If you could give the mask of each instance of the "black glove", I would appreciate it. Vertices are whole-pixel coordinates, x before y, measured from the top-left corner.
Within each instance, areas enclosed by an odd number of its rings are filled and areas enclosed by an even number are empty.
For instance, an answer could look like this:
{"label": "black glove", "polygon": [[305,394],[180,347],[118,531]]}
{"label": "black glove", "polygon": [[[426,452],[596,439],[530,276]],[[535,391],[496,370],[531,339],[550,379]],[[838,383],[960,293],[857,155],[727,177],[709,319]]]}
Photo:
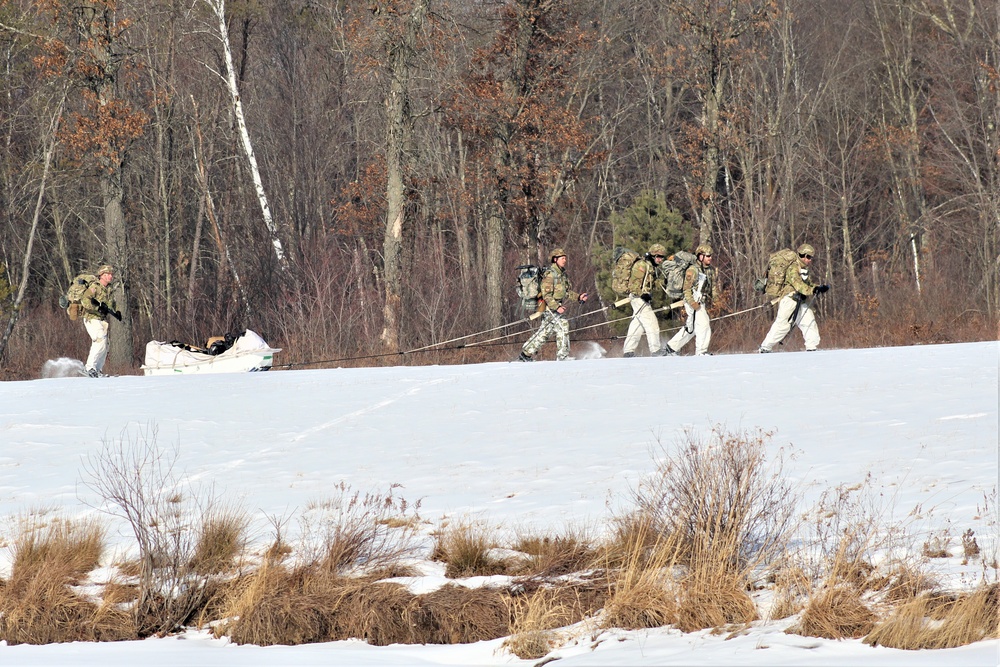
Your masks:
{"label": "black glove", "polygon": [[110,312],[108,306],[104,303],[99,303],[98,307],[98,311],[101,316],[107,316]]}
{"label": "black glove", "polygon": [[822,294],[826,292],[830,289],[829,285],[823,284],[825,285],[820,285],[816,287],[815,286],[814,292],[818,294]]}
{"label": "black glove", "polygon": [[119,321],[123,320],[122,319],[122,315],[121,312],[116,310],[117,311],[112,311],[109,313]]}
{"label": "black glove", "polygon": [[640,298],[644,301],[651,304],[652,298],[651,294],[647,293],[643,294],[642,294]]}

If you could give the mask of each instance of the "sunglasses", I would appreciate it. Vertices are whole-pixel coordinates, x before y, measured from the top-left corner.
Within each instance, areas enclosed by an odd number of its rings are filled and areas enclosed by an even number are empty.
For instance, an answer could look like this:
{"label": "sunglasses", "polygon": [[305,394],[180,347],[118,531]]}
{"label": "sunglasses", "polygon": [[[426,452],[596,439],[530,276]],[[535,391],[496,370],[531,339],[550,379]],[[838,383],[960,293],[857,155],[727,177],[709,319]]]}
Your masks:
{"label": "sunglasses", "polygon": [[809,259],[811,260],[813,257],[813,255],[809,254],[799,254],[800,258]]}
{"label": "sunglasses", "polygon": [[665,259],[665,256],[663,255],[658,254],[657,255],[653,255],[651,256],[655,259]]}

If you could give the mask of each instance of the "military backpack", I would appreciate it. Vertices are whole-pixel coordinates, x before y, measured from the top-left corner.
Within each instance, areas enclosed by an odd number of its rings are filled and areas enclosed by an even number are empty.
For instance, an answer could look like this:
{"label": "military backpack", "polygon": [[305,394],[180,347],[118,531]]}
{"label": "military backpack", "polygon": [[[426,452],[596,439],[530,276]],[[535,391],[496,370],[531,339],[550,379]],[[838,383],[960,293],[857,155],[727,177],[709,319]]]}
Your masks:
{"label": "military backpack", "polygon": [[82,313],[82,308],[81,301],[86,292],[94,283],[98,282],[98,277],[92,274],[79,274],[72,281],[66,293],[60,299],[60,306],[66,310],[69,319],[73,320],[77,320]]}
{"label": "military backpack", "polygon": [[624,296],[630,293],[630,283],[632,268],[634,264],[643,258],[639,253],[624,247],[619,246],[614,249],[612,259],[611,286],[614,292],[619,296]]}
{"label": "military backpack", "polygon": [[521,300],[521,305],[524,310],[533,312],[537,309],[539,300],[541,296],[541,279],[544,273],[544,269],[535,265],[523,265],[516,267],[517,274],[515,282],[515,290],[518,296]]}
{"label": "military backpack", "polygon": [[683,294],[684,277],[687,270],[691,265],[697,263],[697,258],[694,254],[684,251],[679,251],[667,257],[657,268],[663,278],[664,288],[668,297],[673,300],[683,299]]}
{"label": "military backpack", "polygon": [[789,248],[784,248],[771,254],[768,259],[766,276],[756,281],[754,287],[758,292],[762,292],[771,299],[777,299],[786,283],[785,278],[788,267],[798,259],[795,251]]}

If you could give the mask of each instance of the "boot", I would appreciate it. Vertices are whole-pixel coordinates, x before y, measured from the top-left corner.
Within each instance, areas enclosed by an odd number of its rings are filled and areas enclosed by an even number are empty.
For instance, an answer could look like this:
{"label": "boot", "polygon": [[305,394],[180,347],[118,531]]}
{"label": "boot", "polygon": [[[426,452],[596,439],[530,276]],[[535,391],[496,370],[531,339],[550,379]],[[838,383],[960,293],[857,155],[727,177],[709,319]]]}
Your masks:
{"label": "boot", "polygon": [[533,362],[533,358],[522,350],[519,355],[518,361],[523,362]]}

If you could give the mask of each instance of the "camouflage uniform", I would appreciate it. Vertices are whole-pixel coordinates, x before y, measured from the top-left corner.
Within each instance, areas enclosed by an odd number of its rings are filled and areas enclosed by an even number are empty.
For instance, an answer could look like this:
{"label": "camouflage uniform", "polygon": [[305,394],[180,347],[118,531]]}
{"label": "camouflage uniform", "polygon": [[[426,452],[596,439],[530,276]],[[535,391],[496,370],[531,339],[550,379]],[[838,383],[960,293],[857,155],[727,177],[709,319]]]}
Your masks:
{"label": "camouflage uniform", "polygon": [[568,301],[579,301],[582,295],[573,291],[571,283],[566,272],[555,263],[556,257],[565,255],[553,251],[551,258],[553,262],[543,275],[540,287],[541,297],[539,301],[539,308],[542,312],[542,323],[540,327],[522,347],[522,356],[532,357],[550,337],[555,336],[557,344],[556,360],[566,360],[570,353],[569,322],[556,311]]}
{"label": "camouflage uniform", "polygon": [[659,244],[654,244],[643,259],[633,264],[629,280],[629,302],[632,308],[633,316],[628,328],[623,348],[624,356],[633,356],[639,344],[642,334],[645,333],[650,354],[657,355],[661,347],[659,322],[651,304],[651,293],[653,289],[656,274],[654,262],[654,256],[664,256],[665,248]]}
{"label": "camouflage uniform", "polygon": [[711,247],[703,243],[696,251],[700,261],[689,266],[685,273],[683,287],[684,306],[687,317],[686,322],[667,344],[667,353],[676,353],[693,338],[695,339],[695,356],[707,354],[712,336],[711,321],[707,308],[711,306],[714,298],[715,269],[707,265],[702,257],[713,254]]}
{"label": "camouflage uniform", "polygon": [[[86,371],[94,377],[100,376],[108,354],[109,345],[108,340],[109,324],[107,320],[107,313],[119,311],[111,292],[110,283],[107,287],[99,280],[94,282],[88,287],[80,301],[85,329],[90,336],[92,343],[86,364]],[[113,269],[106,265],[99,268],[98,275],[99,279],[104,274],[113,275]],[[100,312],[102,304],[106,308],[105,313]]]}
{"label": "camouflage uniform", "polygon": [[806,350],[812,351],[818,348],[820,341],[820,336],[814,313],[811,307],[811,298],[815,292],[816,286],[809,278],[809,266],[802,260],[801,255],[815,253],[811,245],[803,244],[798,250],[800,258],[790,264],[786,270],[783,287],[780,293],[775,320],[760,347],[759,352],[771,352],[774,346],[780,343],[789,332],[793,324],[801,330]]}

